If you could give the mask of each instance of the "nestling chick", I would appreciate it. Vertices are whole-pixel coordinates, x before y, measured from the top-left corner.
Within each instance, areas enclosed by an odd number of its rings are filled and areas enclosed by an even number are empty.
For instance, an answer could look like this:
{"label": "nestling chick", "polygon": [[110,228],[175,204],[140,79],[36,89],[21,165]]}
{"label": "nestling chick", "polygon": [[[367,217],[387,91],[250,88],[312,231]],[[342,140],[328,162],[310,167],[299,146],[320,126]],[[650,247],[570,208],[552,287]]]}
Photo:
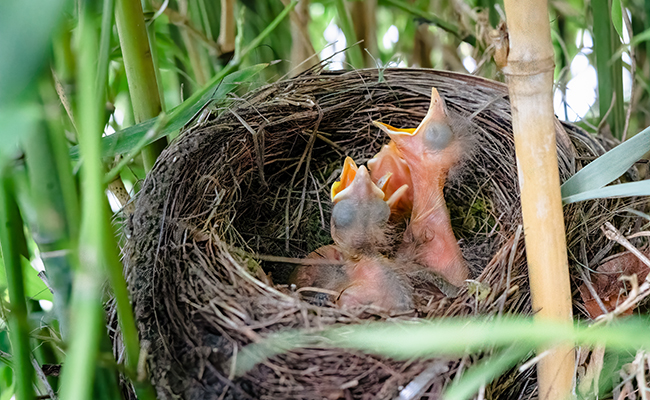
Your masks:
{"label": "nestling chick", "polygon": [[[356,172],[349,186],[343,187],[335,193],[332,200],[335,204],[332,211],[331,222],[331,236],[347,258],[355,258],[364,254],[374,254],[388,245],[388,238],[386,233],[387,225],[390,214],[390,207],[384,199],[384,193],[372,182],[365,166],[360,166]],[[351,173],[355,168],[351,168],[342,172],[341,182],[348,179],[347,173]]]}
{"label": "nestling chick", "polygon": [[404,236],[404,241],[398,252],[401,257],[410,259],[438,273],[454,285],[459,286],[469,277],[469,270],[452,231],[449,214],[444,198],[443,190],[450,168],[459,161],[462,151],[458,138],[450,127],[444,104],[436,89],[432,88],[431,102],[427,115],[416,129],[399,129],[377,121],[372,122],[389,135],[404,158],[410,170],[413,187],[413,206],[412,217]]}
{"label": "nestling chick", "polygon": [[[349,279],[345,269],[345,260],[337,245],[327,245],[319,248],[309,254],[305,259],[305,264],[299,266],[294,270],[289,279],[289,284],[295,284],[297,288],[311,288],[305,297],[311,302],[321,306],[335,302],[338,295],[345,287],[349,285]],[[309,264],[309,260],[331,260],[332,264]]]}
{"label": "nestling chick", "polygon": [[363,305],[371,305],[384,310],[403,311],[413,308],[412,289],[403,271],[394,263],[383,256],[380,251],[389,244],[387,233],[387,225],[390,214],[390,207],[384,199],[384,194],[372,181],[366,167],[359,167],[351,184],[336,194],[333,199],[335,205],[332,212],[331,223],[332,237],[348,261],[345,268],[350,282],[342,291],[338,303],[341,307],[351,307]]}

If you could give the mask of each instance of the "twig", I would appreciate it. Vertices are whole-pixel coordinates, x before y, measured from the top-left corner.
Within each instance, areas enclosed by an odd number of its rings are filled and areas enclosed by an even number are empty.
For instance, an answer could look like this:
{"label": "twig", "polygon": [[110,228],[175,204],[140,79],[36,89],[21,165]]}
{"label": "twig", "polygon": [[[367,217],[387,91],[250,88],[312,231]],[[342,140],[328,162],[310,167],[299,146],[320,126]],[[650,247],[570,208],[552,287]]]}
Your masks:
{"label": "twig", "polygon": [[46,391],[50,399],[56,400],[57,397],[51,386],[48,381],[41,367],[38,362],[32,354],[31,361],[33,366],[37,377],[42,384]]}

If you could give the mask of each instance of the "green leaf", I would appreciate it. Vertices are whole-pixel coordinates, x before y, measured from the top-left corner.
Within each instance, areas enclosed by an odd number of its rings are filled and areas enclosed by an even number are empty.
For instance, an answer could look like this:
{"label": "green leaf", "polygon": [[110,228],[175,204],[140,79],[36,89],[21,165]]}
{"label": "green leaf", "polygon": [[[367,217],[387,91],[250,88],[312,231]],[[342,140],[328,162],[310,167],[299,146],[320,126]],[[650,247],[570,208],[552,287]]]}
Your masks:
{"label": "green leaf", "polygon": [[[238,87],[240,83],[249,80],[269,64],[258,64],[228,75],[221,81],[215,83],[203,89],[169,112],[167,122],[164,128],[159,131],[157,135],[148,139],[147,144],[153,142],[161,137],[166,136],[180,129],[188,122],[209,102],[223,100],[230,93]],[[118,154],[130,153],[132,149],[139,145],[140,140],[144,137],[148,130],[152,128],[157,118],[156,117],[114,133],[102,139],[102,157],[111,157]],[[72,159],[78,159],[79,151],[78,146],[74,146],[70,152]]]}
{"label": "green leaf", "polygon": [[632,182],[614,185],[592,190],[585,191],[571,196],[563,197],[562,201],[566,204],[582,201],[600,198],[626,197],[635,196],[650,196],[650,180],[643,180],[645,181]]}
{"label": "green leaf", "polygon": [[622,9],[621,0],[612,0],[611,13],[611,17],[613,25],[618,35],[623,39],[623,28]]}
{"label": "green leaf", "polygon": [[488,384],[497,377],[524,359],[530,351],[528,347],[512,346],[503,350],[496,355],[485,358],[479,363],[469,368],[460,378],[455,380],[444,395],[443,398],[447,400],[466,400],[471,398],[477,393],[481,386]]}
{"label": "green leaf", "polygon": [[561,187],[563,198],[568,198],[581,193],[601,188],[615,180],[623,174],[648,151],[650,151],[650,128],[646,128],[641,132],[596,159],[567,180]]}
{"label": "green leaf", "polygon": [[[25,294],[29,299],[36,300],[44,300],[53,301],[53,296],[43,281],[38,277],[38,273],[30,264],[29,260],[23,257],[21,257],[25,290]],[[3,261],[0,257],[0,287],[7,287],[7,279]]]}

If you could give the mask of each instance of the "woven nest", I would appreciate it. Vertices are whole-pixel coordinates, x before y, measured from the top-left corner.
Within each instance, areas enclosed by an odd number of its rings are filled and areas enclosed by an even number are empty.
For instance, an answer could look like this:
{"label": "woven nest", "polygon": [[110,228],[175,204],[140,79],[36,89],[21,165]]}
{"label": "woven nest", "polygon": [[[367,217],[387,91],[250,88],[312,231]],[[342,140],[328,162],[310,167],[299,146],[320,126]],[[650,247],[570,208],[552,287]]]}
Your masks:
{"label": "woven nest", "polygon": [[[231,373],[231,356],[244,346],[280,330],[360,323],[364,318],[383,319],[389,316],[367,310],[351,311],[308,304],[284,285],[293,266],[276,257],[301,257],[329,242],[329,187],[338,176],[345,155],[362,164],[376,153],[389,139],[370,123],[375,119],[400,127],[417,126],[427,111],[432,86],[437,88],[446,102],[451,119],[462,122],[472,137],[471,151],[444,188],[454,230],[477,283],[464,288],[456,299],[425,297],[413,312],[391,317],[404,319],[531,312],[510,112],[506,86],[500,83],[465,75],[430,70],[388,69],[345,72],[311,71],[296,78],[265,86],[233,101],[213,114],[208,122],[190,128],[163,153],[138,196],[136,210],[128,224],[129,234],[125,259],[141,338],[149,347],[151,376],[161,398],[207,399],[228,398],[393,398],[402,387],[432,365],[430,360],[398,361],[354,351],[314,346],[273,357],[237,379]],[[595,265],[613,250],[599,229],[605,221],[612,221],[623,232],[637,221],[622,214],[629,203],[621,200],[597,200],[566,206],[565,212],[574,294],[581,281],[577,266]],[[560,176],[563,181],[604,150],[598,141],[576,127],[556,123]],[[514,371],[487,387],[487,398],[510,397],[534,393],[534,374]],[[447,360],[436,376],[428,380],[428,398],[434,398],[458,369],[459,361]],[[586,315],[580,302],[576,300],[576,314]]]}

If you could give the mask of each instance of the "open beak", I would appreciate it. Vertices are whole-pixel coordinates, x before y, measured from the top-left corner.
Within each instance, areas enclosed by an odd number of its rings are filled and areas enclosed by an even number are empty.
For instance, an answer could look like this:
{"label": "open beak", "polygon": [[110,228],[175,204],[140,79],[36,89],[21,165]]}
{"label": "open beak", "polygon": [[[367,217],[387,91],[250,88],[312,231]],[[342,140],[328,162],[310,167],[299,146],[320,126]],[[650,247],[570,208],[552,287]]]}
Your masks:
{"label": "open beak", "polygon": [[368,163],[371,178],[382,190],[385,194],[385,199],[391,207],[392,212],[400,214],[410,214],[413,204],[413,195],[411,173],[407,163],[404,159],[395,142],[391,140],[388,144],[383,147]]}
{"label": "open beak", "polygon": [[344,163],[343,170],[340,179],[332,185],[331,190],[331,197],[332,201],[336,202],[335,198],[339,193],[345,189],[350,186],[355,178],[358,168],[354,161],[351,157],[346,157]]}
{"label": "open beak", "polygon": [[373,124],[388,134],[391,139],[395,142],[397,147],[407,161],[411,158],[419,158],[425,149],[434,152],[443,150],[448,147],[453,138],[452,132],[446,120],[447,116],[445,110],[444,102],[435,88],[432,88],[432,92],[430,106],[428,112],[417,128],[396,128],[382,122],[374,121]]}
{"label": "open beak", "polygon": [[[365,202],[374,199],[384,199],[384,192],[374,183],[373,183],[365,166],[361,166],[357,170],[351,184],[339,191],[333,196],[333,202],[336,203],[342,200],[349,199],[353,199],[360,202]],[[334,194],[334,186],[332,191]]]}

